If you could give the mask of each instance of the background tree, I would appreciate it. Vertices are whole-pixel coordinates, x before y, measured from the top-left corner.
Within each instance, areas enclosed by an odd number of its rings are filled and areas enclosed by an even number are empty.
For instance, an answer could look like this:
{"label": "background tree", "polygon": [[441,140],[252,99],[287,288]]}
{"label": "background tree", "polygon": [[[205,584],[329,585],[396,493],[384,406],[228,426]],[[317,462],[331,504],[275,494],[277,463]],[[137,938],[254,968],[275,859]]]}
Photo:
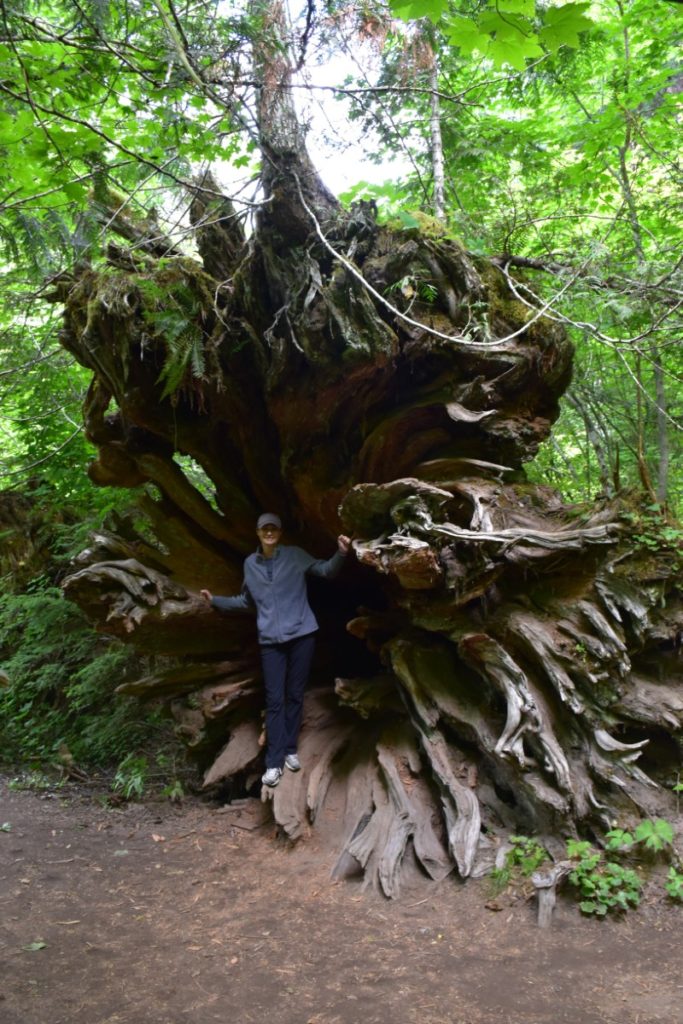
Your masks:
{"label": "background tree", "polygon": [[[440,38],[440,100],[450,224],[471,250],[494,253],[502,265],[522,267],[534,277],[526,282],[567,326],[577,348],[577,371],[556,437],[538,465],[569,493],[581,498],[627,485],[639,485],[652,500],[678,507],[680,485],[670,453],[680,449],[678,340],[680,336],[680,216],[680,166],[675,156],[680,89],[680,11],[669,6],[640,3],[603,5],[599,12],[582,3],[544,8],[515,1],[453,14],[446,6],[394,5],[399,14],[416,16],[419,7],[432,15],[431,39]],[[400,190],[359,186],[352,195],[374,194],[379,201],[422,204],[431,173],[428,137],[429,86],[400,88],[408,61],[402,47],[385,43],[379,76],[352,95],[354,115],[367,127],[379,123],[386,152],[394,146],[394,125],[402,110],[403,137],[419,172],[405,178]],[[576,465],[576,451],[583,451],[583,466]]]}

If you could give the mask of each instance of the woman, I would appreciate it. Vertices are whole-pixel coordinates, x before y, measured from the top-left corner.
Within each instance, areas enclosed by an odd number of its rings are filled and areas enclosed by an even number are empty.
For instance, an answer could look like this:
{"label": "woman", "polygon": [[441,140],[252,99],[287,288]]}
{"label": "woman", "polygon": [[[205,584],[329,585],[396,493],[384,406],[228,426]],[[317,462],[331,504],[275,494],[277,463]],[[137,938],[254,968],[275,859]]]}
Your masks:
{"label": "woman", "polygon": [[280,517],[265,512],[257,521],[258,550],[245,560],[243,585],[240,595],[215,598],[207,589],[200,592],[205,600],[220,611],[255,610],[266,695],[266,770],[261,780],[266,786],[277,787],[285,766],[292,771],[300,770],[297,747],[303,708],[303,695],[310,671],[318,624],[308,602],[305,576],[312,575],[330,579],[337,575],[350,548],[350,538],[338,536],[338,551],[328,560],[316,560],[300,548],[280,544],[282,529]]}

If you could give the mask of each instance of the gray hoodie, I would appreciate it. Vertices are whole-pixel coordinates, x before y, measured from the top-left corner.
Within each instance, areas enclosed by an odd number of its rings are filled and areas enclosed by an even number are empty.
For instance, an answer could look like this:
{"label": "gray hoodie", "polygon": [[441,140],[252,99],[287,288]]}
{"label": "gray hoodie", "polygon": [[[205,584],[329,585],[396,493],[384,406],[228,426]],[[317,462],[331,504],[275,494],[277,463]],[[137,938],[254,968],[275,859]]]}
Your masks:
{"label": "gray hoodie", "polygon": [[266,559],[259,551],[247,557],[244,564],[244,577],[241,594],[228,597],[212,597],[212,605],[220,611],[256,610],[259,643],[263,645],[281,643],[306,635],[318,629],[318,624],[308,602],[305,575],[313,575],[330,579],[336,577],[346,557],[338,551],[328,560],[315,559],[305,551],[297,547],[278,545],[271,559]]}

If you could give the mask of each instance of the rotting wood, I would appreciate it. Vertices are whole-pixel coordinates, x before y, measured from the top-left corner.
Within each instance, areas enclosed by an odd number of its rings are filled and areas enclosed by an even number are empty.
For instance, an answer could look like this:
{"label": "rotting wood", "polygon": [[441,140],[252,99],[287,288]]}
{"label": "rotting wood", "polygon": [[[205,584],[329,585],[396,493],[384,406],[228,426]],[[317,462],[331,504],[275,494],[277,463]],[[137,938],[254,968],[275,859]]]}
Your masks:
{"label": "rotting wood", "polygon": [[535,872],[530,877],[536,891],[538,911],[537,923],[540,928],[545,929],[550,928],[553,909],[556,904],[556,895],[558,887],[574,867],[570,861],[561,861],[554,864],[551,868]]}

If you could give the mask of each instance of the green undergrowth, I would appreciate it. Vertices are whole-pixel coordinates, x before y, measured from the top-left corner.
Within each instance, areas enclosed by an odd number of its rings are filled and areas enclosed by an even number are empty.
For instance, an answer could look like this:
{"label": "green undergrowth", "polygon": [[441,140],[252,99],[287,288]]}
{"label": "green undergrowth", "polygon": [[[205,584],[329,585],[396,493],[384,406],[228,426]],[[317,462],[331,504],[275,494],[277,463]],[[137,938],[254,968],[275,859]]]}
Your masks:
{"label": "green undergrowth", "polygon": [[[599,847],[586,840],[567,840],[564,857],[569,863],[566,892],[578,902],[582,914],[599,917],[636,908],[640,904],[644,881],[662,859],[672,861],[661,887],[662,895],[675,902],[683,902],[683,876],[680,859],[674,846],[674,828],[666,819],[643,819],[632,832],[617,827],[607,832]],[[552,857],[536,838],[524,836],[511,836],[503,864],[491,871],[490,879],[495,895],[506,889],[523,889],[530,895],[533,891],[531,876],[550,864]]]}
{"label": "green undergrowth", "polygon": [[[79,516],[60,506],[50,488],[43,488],[37,501],[35,488],[28,494],[24,517],[13,538],[14,563],[2,563],[5,575],[0,577],[0,766],[22,786],[41,789],[41,781],[50,786],[60,779],[88,779],[95,775],[116,782],[114,789],[126,798],[140,795],[142,791],[172,785],[177,777],[176,762],[182,756],[170,722],[159,709],[114,693],[121,683],[144,674],[150,667],[125,644],[96,632],[76,605],[64,598],[59,583],[70,567],[70,559],[86,544],[89,531],[100,525],[104,508]],[[126,782],[133,758],[144,758],[147,768],[138,774],[144,784]]]}
{"label": "green undergrowth", "polygon": [[667,573],[673,575],[680,572],[683,567],[683,525],[671,517],[661,505],[656,503],[651,505],[629,508],[623,513],[622,519],[628,524],[630,539],[636,549],[642,552],[649,553],[652,557],[665,562]]}
{"label": "green undergrowth", "polygon": [[64,599],[60,591],[53,586],[38,585],[33,592],[0,595],[0,665],[8,680],[0,692],[0,746],[4,762],[19,765],[71,761],[85,769],[106,766],[127,756],[132,749],[149,742],[169,729],[157,711],[144,712],[138,703],[114,696],[115,686],[139,672],[139,662],[133,653],[118,642],[101,637],[91,628],[78,608]]}
{"label": "green undergrowth", "polygon": [[534,839],[526,836],[510,836],[510,848],[506,854],[504,865],[494,868],[490,877],[495,892],[500,892],[511,883],[521,879],[528,879],[544,863],[550,861],[550,856],[545,848]]}
{"label": "green undergrowth", "polygon": [[586,841],[568,841],[567,846],[567,854],[575,865],[569,875],[569,882],[579,901],[579,910],[588,915],[604,916],[611,911],[625,911],[640,904],[642,881],[639,871],[625,865],[619,860],[609,857]]}

